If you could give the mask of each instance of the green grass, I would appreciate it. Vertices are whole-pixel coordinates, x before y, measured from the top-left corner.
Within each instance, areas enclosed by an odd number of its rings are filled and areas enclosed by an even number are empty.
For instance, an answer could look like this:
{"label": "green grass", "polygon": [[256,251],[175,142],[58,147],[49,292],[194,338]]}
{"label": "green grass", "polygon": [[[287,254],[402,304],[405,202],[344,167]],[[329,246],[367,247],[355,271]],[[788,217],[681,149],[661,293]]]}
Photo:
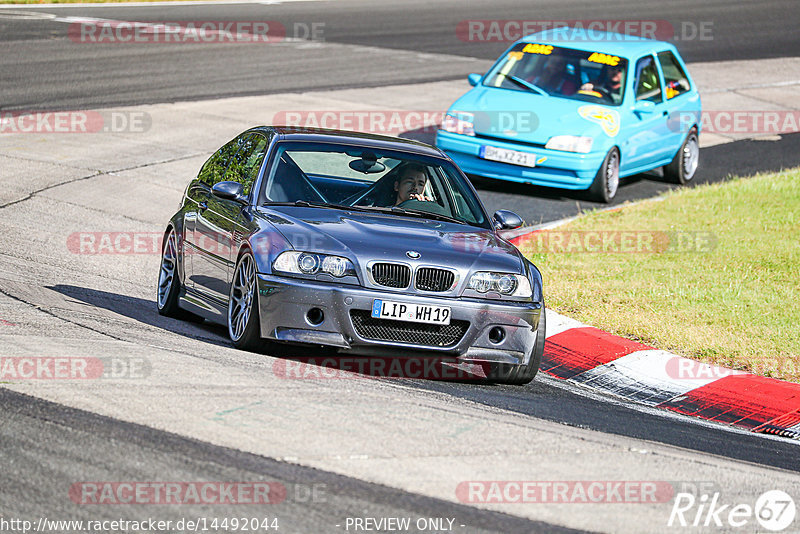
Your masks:
{"label": "green grass", "polygon": [[[552,231],[562,233],[562,246],[554,246],[551,233],[549,248],[542,249],[535,239],[519,246],[542,271],[548,307],[597,327],[663,349],[706,362],[800,383],[800,168],[787,171],[675,191],[653,200],[627,206],[619,210],[590,213]],[[654,230],[653,248],[662,252],[603,253],[578,252],[566,246],[570,239],[584,239],[589,231],[639,231],[646,239],[642,247],[632,246],[631,250],[647,250],[647,240]],[[675,250],[677,238],[697,238],[693,250]]]}

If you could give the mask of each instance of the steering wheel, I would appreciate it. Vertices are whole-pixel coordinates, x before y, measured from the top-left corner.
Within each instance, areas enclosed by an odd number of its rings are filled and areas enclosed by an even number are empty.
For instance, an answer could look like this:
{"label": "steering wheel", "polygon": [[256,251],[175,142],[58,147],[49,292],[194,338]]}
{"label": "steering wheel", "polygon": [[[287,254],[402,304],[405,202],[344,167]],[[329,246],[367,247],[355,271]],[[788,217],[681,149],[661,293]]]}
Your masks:
{"label": "steering wheel", "polygon": [[612,103],[614,103],[614,98],[606,88],[601,86],[593,86],[592,90],[581,90],[577,91],[577,93],[598,98],[607,100]]}
{"label": "steering wheel", "polygon": [[397,207],[403,209],[409,209],[441,215],[450,216],[443,207],[434,201],[422,201],[414,199],[409,199],[398,204]]}

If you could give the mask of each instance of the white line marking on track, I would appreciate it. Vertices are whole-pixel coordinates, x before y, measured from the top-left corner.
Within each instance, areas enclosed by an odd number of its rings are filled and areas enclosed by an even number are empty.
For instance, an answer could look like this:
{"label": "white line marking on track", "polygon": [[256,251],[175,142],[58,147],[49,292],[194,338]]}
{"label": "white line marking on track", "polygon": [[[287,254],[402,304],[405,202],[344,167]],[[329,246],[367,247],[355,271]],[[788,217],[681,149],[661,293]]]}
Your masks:
{"label": "white line marking on track", "polygon": [[311,2],[326,2],[330,0],[193,0],[183,1],[177,0],[175,1],[135,2],[119,2],[97,3],[86,2],[62,4],[40,4],[36,5],[22,4],[0,4],[0,10],[13,9],[40,9],[82,7],[100,7],[104,8],[115,7],[167,7],[172,6],[176,7],[185,6],[208,5],[233,5],[252,4],[275,5],[288,3]]}

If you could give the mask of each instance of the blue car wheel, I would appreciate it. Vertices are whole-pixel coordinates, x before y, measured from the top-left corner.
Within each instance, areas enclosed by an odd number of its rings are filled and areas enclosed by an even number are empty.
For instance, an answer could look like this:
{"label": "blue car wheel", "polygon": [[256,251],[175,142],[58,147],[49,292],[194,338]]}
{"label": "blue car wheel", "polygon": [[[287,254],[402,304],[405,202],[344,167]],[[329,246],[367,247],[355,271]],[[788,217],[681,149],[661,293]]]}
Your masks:
{"label": "blue car wheel", "polygon": [[693,128],[687,136],[684,142],[671,162],[664,167],[664,176],[671,182],[683,185],[692,180],[695,174],[699,161],[699,144],[697,131]]}
{"label": "blue car wheel", "polygon": [[589,191],[592,200],[603,203],[610,203],[616,195],[619,184],[619,178],[620,156],[617,148],[613,147],[608,152],[594,179]]}

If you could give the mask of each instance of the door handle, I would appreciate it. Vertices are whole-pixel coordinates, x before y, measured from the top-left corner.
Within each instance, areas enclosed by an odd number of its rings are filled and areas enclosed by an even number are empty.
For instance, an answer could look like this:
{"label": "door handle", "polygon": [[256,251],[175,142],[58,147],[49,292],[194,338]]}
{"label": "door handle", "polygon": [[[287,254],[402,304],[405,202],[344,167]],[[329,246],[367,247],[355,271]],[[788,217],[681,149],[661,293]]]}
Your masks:
{"label": "door handle", "polygon": [[207,201],[203,201],[199,203],[198,206],[201,211],[205,211],[208,207]]}

